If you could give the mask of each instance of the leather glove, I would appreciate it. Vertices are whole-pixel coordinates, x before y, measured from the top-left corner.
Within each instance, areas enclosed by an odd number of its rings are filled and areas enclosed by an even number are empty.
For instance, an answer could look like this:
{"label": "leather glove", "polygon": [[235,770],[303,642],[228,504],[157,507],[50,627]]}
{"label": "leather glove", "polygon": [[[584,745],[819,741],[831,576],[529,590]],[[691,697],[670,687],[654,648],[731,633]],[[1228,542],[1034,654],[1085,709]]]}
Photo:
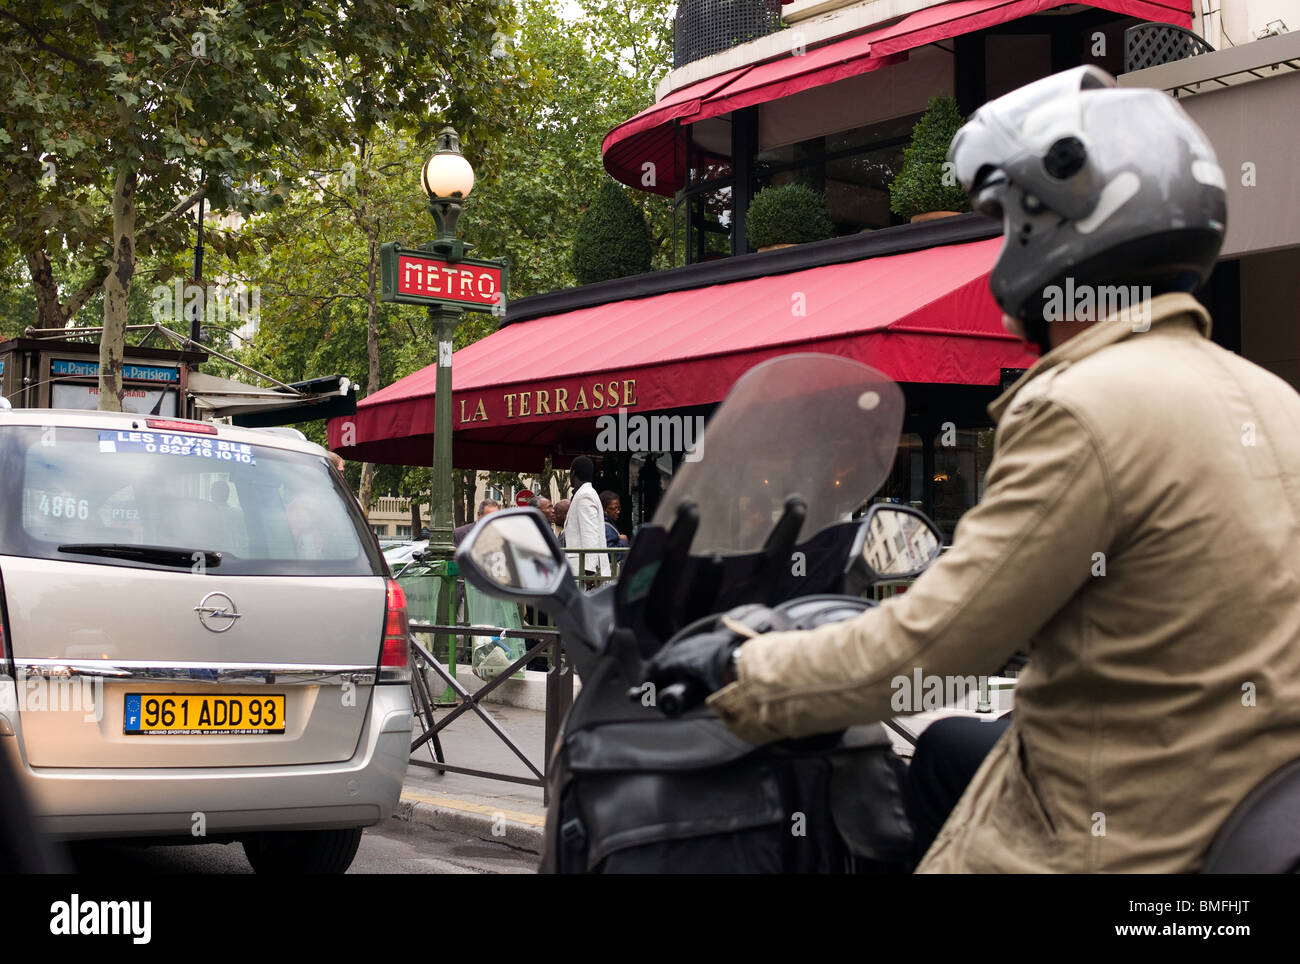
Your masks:
{"label": "leather glove", "polygon": [[646,679],[660,689],[678,681],[703,687],[706,693],[711,693],[724,686],[734,651],[745,638],[729,629],[724,629],[694,634],[664,647],[646,666]]}
{"label": "leather glove", "polygon": [[661,697],[657,704],[666,714],[674,716],[704,701],[708,696],[734,679],[733,660],[735,650],[748,639],[768,631],[777,631],[787,628],[788,622],[783,615],[767,607],[752,604],[733,609],[719,619],[710,631],[696,633],[668,642],[646,666],[646,680],[652,683]]}

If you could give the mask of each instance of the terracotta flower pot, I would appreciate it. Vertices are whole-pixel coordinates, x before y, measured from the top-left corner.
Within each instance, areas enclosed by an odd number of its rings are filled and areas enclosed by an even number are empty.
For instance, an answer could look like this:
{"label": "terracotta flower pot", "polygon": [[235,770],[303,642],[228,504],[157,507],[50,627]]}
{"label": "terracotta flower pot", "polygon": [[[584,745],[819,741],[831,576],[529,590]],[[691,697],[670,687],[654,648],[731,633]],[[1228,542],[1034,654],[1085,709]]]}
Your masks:
{"label": "terracotta flower pot", "polygon": [[959,215],[962,212],[950,211],[931,211],[913,215],[910,219],[910,223],[915,223]]}

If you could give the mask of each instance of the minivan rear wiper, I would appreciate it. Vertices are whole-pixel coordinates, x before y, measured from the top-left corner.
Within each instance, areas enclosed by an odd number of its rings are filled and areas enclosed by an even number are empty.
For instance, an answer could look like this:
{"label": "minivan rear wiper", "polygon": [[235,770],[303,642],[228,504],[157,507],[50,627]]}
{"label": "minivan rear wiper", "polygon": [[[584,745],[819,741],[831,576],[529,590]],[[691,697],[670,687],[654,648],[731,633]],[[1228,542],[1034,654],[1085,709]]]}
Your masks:
{"label": "minivan rear wiper", "polygon": [[67,544],[58,546],[58,552],[104,556],[178,567],[190,567],[198,563],[201,555],[205,567],[215,567],[220,565],[224,554],[215,550],[195,549],[176,547],[102,543],[98,544]]}

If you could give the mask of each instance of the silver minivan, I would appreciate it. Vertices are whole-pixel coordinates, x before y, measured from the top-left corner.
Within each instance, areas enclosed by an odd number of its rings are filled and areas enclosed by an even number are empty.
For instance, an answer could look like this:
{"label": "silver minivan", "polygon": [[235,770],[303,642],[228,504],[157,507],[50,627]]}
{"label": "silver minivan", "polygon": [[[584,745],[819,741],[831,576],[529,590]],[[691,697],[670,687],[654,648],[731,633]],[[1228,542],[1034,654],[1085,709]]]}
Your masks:
{"label": "silver minivan", "polygon": [[402,590],[392,580],[359,506],[321,448],[292,434],[130,414],[42,410],[0,410],[0,742],[44,830],[56,838],[129,837],[241,842],[256,871],[343,872],[353,860],[363,828],[389,818],[399,798],[411,739],[407,618]]}

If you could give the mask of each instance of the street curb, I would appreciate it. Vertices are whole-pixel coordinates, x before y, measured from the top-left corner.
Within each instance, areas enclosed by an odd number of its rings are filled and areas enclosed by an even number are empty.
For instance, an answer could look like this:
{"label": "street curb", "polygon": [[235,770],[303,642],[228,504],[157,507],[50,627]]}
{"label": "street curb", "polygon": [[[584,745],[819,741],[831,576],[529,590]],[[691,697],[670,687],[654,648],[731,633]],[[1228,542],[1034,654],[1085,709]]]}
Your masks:
{"label": "street curb", "polygon": [[538,815],[507,810],[447,797],[437,797],[410,791],[404,791],[394,815],[397,819],[443,831],[462,833],[495,843],[502,843],[520,850],[541,854],[544,840],[544,818]]}

